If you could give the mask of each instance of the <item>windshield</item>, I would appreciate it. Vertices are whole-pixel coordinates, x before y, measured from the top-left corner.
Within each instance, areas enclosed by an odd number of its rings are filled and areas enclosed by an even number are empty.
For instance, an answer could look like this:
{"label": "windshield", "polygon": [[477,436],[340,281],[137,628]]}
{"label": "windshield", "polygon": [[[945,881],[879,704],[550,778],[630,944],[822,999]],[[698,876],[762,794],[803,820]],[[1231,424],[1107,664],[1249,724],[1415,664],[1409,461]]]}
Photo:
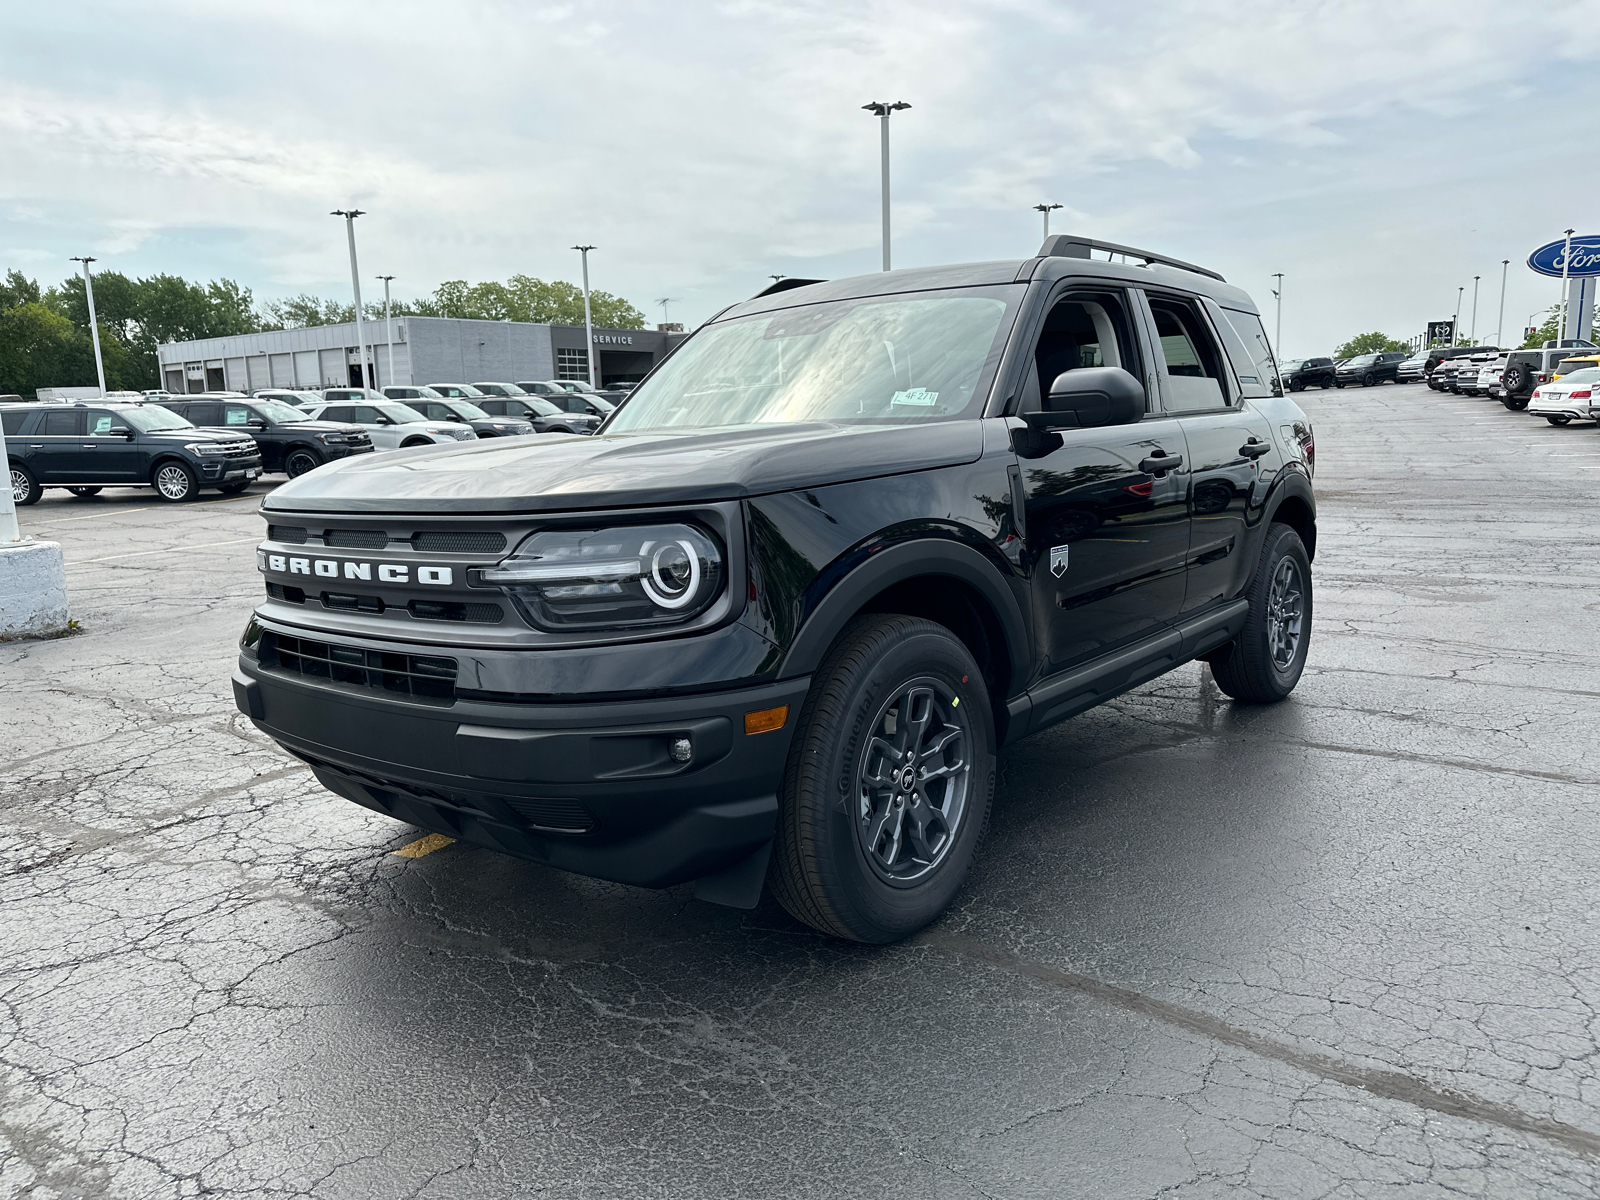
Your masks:
{"label": "windshield", "polygon": [[1291,372],[1300,368],[1303,364],[1303,360],[1287,360],[1281,366],[1282,372]]}
{"label": "windshield", "polygon": [[118,414],[127,420],[130,425],[141,431],[194,428],[189,421],[168,409],[153,405],[148,407],[131,408],[118,410]]}
{"label": "windshield", "polygon": [[1588,384],[1600,380],[1600,368],[1589,366],[1562,375],[1561,382],[1565,384]]}
{"label": "windshield", "polygon": [[530,395],[525,395],[521,402],[540,416],[545,417],[562,415],[563,411],[552,402],[541,397]]}
{"label": "windshield", "polygon": [[444,399],[441,393],[430,387],[422,386],[415,389],[418,393],[418,398],[429,399]]}
{"label": "windshield", "polygon": [[477,406],[468,402],[459,400],[448,400],[443,402],[447,408],[459,416],[469,419],[489,419],[489,414]]}
{"label": "windshield", "polygon": [[613,402],[601,397],[594,395],[589,395],[585,397],[586,402],[592,407],[607,415],[613,411],[616,406]]}
{"label": "windshield", "polygon": [[305,420],[305,413],[283,402],[276,400],[256,400],[255,405],[256,410],[270,422],[296,422]]}
{"label": "windshield", "polygon": [[397,423],[403,423],[422,422],[428,420],[423,414],[405,405],[393,402],[375,405],[378,412]]}
{"label": "windshield", "polygon": [[991,377],[1001,348],[1008,310],[1022,288],[1011,286],[906,294],[813,304],[711,324],[698,333],[641,385],[612,420],[610,431],[816,421],[897,422],[944,420],[977,413],[980,383]]}

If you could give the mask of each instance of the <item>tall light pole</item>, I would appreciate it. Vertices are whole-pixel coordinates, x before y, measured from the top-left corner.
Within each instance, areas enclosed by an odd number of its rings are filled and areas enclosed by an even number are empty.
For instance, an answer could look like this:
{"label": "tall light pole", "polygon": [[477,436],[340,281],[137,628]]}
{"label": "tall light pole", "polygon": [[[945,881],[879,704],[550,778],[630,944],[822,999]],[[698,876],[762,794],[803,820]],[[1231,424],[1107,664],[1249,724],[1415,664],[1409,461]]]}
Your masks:
{"label": "tall light pole", "polygon": [[81,257],[75,256],[70,259],[81,263],[85,282],[89,321],[92,336],[100,398],[105,399],[106,386],[93,292],[89,264],[97,260],[92,257]]}
{"label": "tall light pole", "polygon": [[393,353],[393,331],[391,315],[390,294],[390,283],[395,277],[391,275],[384,275],[376,277],[384,281],[384,302],[388,373],[391,385],[397,383],[394,372]]}
{"label": "tall light pole", "polygon": [[1502,348],[1503,338],[1503,322],[1507,273],[1509,260],[1502,260],[1502,284],[1497,321],[1497,327],[1496,344],[1497,348]]}
{"label": "tall light pole", "polygon": [[1472,303],[1471,316],[1471,323],[1469,335],[1469,339],[1472,345],[1477,345],[1476,334],[1476,313],[1480,276],[1474,275],[1474,299]]}
{"label": "tall light pole", "polygon": [[1044,239],[1049,239],[1050,212],[1063,208],[1060,203],[1042,203],[1033,206],[1034,210],[1039,211],[1043,214],[1043,235]]}
{"label": "tall light pole", "polygon": [[1558,347],[1565,338],[1568,321],[1568,303],[1570,252],[1573,229],[1566,229],[1565,234],[1565,243],[1563,255],[1562,290],[1559,319],[1556,332],[1556,343]]}
{"label": "tall light pole", "polygon": [[354,298],[354,313],[359,355],[361,387],[367,387],[366,346],[365,341],[355,239],[353,231],[353,219],[365,214],[360,210],[333,210],[331,214],[344,217],[346,221]]}
{"label": "tall light pole", "polygon": [[597,385],[595,360],[587,256],[588,252],[596,248],[592,245],[579,245],[571,248],[580,251],[582,258],[582,272],[586,337],[586,355],[588,370],[589,384],[592,390]]}
{"label": "tall light pole", "polygon": [[1277,281],[1277,287],[1272,290],[1275,300],[1276,310],[1274,344],[1272,348],[1275,358],[1282,359],[1281,342],[1281,298],[1283,273],[1274,273],[1271,277]]}
{"label": "tall light pole", "polygon": [[886,272],[891,269],[890,234],[890,149],[889,119],[892,112],[910,109],[911,105],[902,101],[890,102],[872,102],[862,106],[864,110],[871,112],[880,118],[881,132],[881,186],[882,208],[882,270]]}
{"label": "tall light pole", "polygon": [[1464,285],[1458,288],[1458,299],[1452,319],[1451,348],[1459,345],[1458,331],[1459,327],[1459,317],[1464,289]]}

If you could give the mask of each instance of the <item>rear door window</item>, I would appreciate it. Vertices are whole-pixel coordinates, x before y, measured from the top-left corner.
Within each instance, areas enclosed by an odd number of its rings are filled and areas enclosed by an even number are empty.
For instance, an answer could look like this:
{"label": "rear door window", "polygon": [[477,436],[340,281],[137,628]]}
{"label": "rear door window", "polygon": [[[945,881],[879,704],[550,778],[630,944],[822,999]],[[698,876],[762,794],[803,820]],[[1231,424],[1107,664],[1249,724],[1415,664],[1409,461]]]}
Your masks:
{"label": "rear door window", "polygon": [[1190,301],[1152,294],[1149,301],[1158,340],[1167,408],[1172,411],[1188,411],[1226,407],[1227,391],[1218,348],[1197,307]]}
{"label": "rear door window", "polygon": [[44,436],[82,436],[84,429],[84,414],[82,410],[57,411],[47,412],[43,423],[38,433]]}
{"label": "rear door window", "polygon": [[332,421],[352,421],[351,407],[335,405],[324,408],[318,419]]}

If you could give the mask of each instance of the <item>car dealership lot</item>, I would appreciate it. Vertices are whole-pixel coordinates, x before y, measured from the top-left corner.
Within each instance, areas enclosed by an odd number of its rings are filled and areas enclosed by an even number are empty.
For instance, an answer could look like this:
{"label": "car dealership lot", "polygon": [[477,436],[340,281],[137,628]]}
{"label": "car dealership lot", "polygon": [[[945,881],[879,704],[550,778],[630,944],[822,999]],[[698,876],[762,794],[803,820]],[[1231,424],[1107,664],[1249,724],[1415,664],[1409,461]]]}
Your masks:
{"label": "car dealership lot", "polygon": [[235,713],[228,679],[235,640],[260,586],[252,555],[263,491],[175,506],[116,488],[81,502],[54,491],[22,514],[25,530],[63,542],[79,637],[0,647],[0,1194],[152,1196],[926,1196],[1365,1195],[1412,1183],[1421,1195],[1592,1195],[1600,1185],[1600,1080],[1595,1077],[1600,948],[1591,899],[1599,862],[1595,501],[1600,495],[1600,439],[1591,425],[1557,429],[1490,402],[1389,386],[1300,394],[1316,426],[1321,530],[1311,665],[1294,697],[1271,709],[1232,706],[1195,664],[1004,752],[991,836],[953,913],[910,942],[880,950],[839,944],[800,927],[769,899],[751,914],[595,881],[438,840],[332,797]]}

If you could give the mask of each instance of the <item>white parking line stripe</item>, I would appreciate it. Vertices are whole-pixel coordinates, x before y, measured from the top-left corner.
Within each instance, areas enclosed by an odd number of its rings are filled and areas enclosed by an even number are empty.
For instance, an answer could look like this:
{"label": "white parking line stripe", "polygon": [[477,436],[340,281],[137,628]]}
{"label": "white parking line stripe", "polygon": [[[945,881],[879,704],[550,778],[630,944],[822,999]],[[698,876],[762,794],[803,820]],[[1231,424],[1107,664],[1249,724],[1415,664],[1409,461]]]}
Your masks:
{"label": "white parking line stripe", "polygon": [[262,540],[260,535],[214,543],[191,546],[179,546],[156,550],[115,555],[85,560],[80,560],[66,564],[69,568],[76,566],[128,558],[214,548],[249,542],[258,542]]}

